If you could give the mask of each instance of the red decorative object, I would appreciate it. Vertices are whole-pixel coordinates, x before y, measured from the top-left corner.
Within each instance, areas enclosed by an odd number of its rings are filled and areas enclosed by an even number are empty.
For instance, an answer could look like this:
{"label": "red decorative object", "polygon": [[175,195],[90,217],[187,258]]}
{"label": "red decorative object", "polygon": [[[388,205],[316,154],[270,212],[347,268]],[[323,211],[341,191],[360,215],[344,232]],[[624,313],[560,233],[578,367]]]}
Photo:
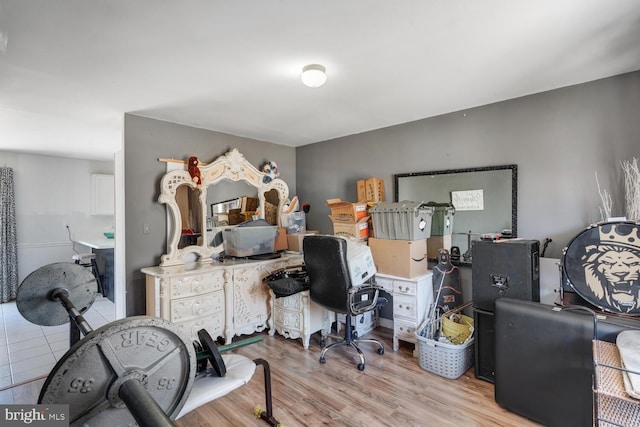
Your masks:
{"label": "red decorative object", "polygon": [[197,184],[198,188],[201,188],[202,184],[202,179],[200,171],[198,166],[199,164],[199,159],[195,156],[190,156],[188,162],[188,172],[189,172],[193,182]]}

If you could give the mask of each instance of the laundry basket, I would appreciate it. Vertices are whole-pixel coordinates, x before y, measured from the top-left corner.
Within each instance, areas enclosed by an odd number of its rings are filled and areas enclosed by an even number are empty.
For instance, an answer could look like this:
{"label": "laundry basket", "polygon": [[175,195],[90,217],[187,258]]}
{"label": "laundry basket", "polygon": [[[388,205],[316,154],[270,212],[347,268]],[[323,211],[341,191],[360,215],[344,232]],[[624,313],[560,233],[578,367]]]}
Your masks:
{"label": "laundry basket", "polygon": [[[444,317],[438,317],[433,319],[427,318],[420,327],[414,334],[417,340],[417,348],[418,352],[419,366],[423,369],[449,379],[455,379],[459,377],[470,368],[473,363],[474,357],[474,339],[472,336],[467,338],[462,344],[456,344],[452,343],[446,339],[443,329],[443,323]],[[434,339],[440,335],[441,340]],[[473,333],[472,327],[469,333]]]}
{"label": "laundry basket", "polygon": [[474,338],[472,338],[464,344],[456,345],[425,338],[415,333],[419,348],[419,366],[423,369],[449,379],[455,379],[459,377],[472,366],[474,358],[474,345],[473,347]]}

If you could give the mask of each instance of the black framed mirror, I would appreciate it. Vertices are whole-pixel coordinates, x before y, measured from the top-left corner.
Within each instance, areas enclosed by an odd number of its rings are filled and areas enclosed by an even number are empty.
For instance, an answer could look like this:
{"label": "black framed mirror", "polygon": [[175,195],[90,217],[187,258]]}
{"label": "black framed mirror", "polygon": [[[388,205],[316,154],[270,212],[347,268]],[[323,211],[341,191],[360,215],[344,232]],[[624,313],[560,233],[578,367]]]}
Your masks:
{"label": "black framed mirror", "polygon": [[395,174],[394,176],[394,202],[406,200],[417,202],[453,203],[455,210],[451,235],[451,247],[459,247],[461,265],[472,263],[471,250],[473,242],[480,239],[484,234],[501,238],[517,238],[517,164],[504,165]]}

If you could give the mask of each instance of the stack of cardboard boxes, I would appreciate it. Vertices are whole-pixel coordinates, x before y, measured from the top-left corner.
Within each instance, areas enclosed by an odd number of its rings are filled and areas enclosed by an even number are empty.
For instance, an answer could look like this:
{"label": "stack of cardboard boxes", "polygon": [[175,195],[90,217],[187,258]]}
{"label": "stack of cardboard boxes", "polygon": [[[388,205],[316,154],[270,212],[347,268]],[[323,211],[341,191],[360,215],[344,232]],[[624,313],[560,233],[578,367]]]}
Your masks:
{"label": "stack of cardboard boxes", "polygon": [[427,240],[431,234],[431,224],[434,208],[425,206],[420,202],[403,201],[394,203],[388,202],[380,202],[371,210],[372,214],[375,237],[368,240],[378,272],[400,277],[411,278],[426,274],[428,269],[427,256]]}
{"label": "stack of cardboard boxes", "polygon": [[333,234],[339,236],[351,238],[358,240],[367,240],[369,236],[368,223],[369,217],[367,214],[367,203],[363,201],[354,203],[343,201],[340,199],[328,199],[327,204],[331,212],[329,216],[333,224]]}
{"label": "stack of cardboard boxes", "polygon": [[369,216],[368,224],[369,232],[369,237],[375,237],[372,219],[370,213],[371,209],[379,202],[385,202],[385,193],[384,180],[380,178],[372,177],[357,181],[357,189],[358,201],[367,203],[367,216]]}
{"label": "stack of cardboard boxes", "polygon": [[[357,182],[358,201],[354,203],[335,199],[326,200],[331,212],[329,216],[333,224],[333,234],[366,242],[372,235],[372,226],[369,211],[376,203],[384,199],[384,181],[379,178],[368,178]],[[361,283],[363,278],[369,278],[376,273],[375,263],[371,251],[365,244],[349,241],[348,246],[349,266],[354,284]],[[362,336],[377,326],[378,322],[378,310],[372,310],[352,318],[352,325],[356,334]],[[338,331],[345,322],[346,315],[338,314],[337,319]]]}

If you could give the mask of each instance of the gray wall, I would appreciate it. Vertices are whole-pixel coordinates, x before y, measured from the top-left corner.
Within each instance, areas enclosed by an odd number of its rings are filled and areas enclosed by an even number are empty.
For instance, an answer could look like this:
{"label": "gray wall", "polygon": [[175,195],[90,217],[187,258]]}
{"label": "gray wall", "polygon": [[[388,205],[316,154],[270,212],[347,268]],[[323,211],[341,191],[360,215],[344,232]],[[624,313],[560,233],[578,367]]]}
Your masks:
{"label": "gray wall", "polygon": [[596,171],[602,188],[606,188],[614,197],[613,216],[624,216],[623,181],[619,161],[640,157],[640,71],[588,83],[350,136],[297,148],[296,177],[301,201],[312,204],[306,226],[324,233],[333,232],[325,200],[337,197],[350,201],[357,199],[356,180],[372,176],[384,178],[387,200],[393,201],[393,174],[424,171],[509,164],[518,164],[518,237],[542,240],[549,236],[552,240],[545,255],[557,258],[573,236],[590,224],[600,220],[600,203],[595,177]]}
{"label": "gray wall", "polygon": [[[167,215],[165,206],[158,202],[161,176],[166,172],[166,164],[157,158],[171,158],[185,160],[191,155],[195,155],[203,162],[209,162],[233,148],[237,148],[253,166],[259,167],[267,160],[275,161],[278,165],[280,176],[289,186],[290,198],[296,194],[296,178],[295,174],[296,154],[293,148],[147,118],[126,114],[125,119],[124,134],[125,185],[126,263],[127,315],[141,314],[145,312],[145,280],[140,268],[159,265],[161,255],[165,254],[167,241],[166,224]],[[143,235],[143,224],[149,224],[151,233]]]}
{"label": "gray wall", "polygon": [[[166,208],[157,202],[160,179],[165,170],[165,164],[157,161],[158,157],[186,158],[192,154],[207,162],[236,146],[255,166],[266,160],[277,161],[282,177],[290,185],[290,194],[311,205],[306,228],[332,233],[326,199],[338,197],[352,202],[357,198],[356,180],[372,176],[385,179],[387,199],[393,200],[393,174],[411,172],[509,164],[518,164],[518,231],[520,237],[542,240],[546,237],[554,239],[547,251],[547,257],[558,258],[570,239],[591,223],[600,220],[599,207],[600,203],[594,173],[598,174],[601,186],[614,195],[613,215],[623,215],[622,176],[618,162],[635,157],[640,158],[640,71],[584,84],[305,146],[296,149],[130,115],[125,116],[124,154],[125,160],[127,315],[144,312],[144,279],[139,269],[158,264],[166,246]],[[152,233],[142,234],[143,223],[150,224]],[[462,281],[469,281],[465,270]]]}

